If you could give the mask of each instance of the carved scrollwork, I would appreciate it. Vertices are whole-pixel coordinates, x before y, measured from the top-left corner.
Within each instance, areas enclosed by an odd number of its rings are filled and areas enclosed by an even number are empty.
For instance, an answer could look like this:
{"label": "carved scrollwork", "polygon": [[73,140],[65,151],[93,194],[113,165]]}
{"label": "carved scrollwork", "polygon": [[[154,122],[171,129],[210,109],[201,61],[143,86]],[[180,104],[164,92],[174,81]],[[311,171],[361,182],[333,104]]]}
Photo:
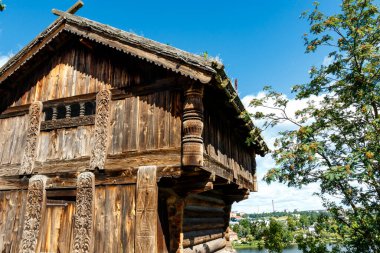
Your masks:
{"label": "carved scrollwork", "polygon": [[26,143],[24,152],[21,165],[21,173],[26,174],[31,174],[33,170],[35,160],[37,155],[38,147],[38,136],[39,136],[41,121],[42,103],[38,101],[33,103],[32,103],[29,109],[29,113],[28,126],[26,137]]}
{"label": "carved scrollwork", "polygon": [[94,115],[90,115],[88,116],[84,116],[71,118],[67,118],[55,120],[52,120],[41,122],[41,131],[46,131],[54,129],[64,128],[75,127],[79,126],[92,125],[95,123],[95,119]]}
{"label": "carved scrollwork", "polygon": [[188,88],[185,92],[185,99],[183,117],[183,127],[182,148],[183,152],[182,159],[182,164],[185,166],[203,166],[203,140],[202,136],[203,130],[203,109],[203,86],[197,85],[193,85]]}
{"label": "carved scrollwork", "polygon": [[106,159],[109,135],[110,114],[111,92],[108,90],[104,90],[97,93],[96,104],[95,129],[94,146],[91,155],[90,168],[93,169],[98,168],[103,170],[105,162]]}
{"label": "carved scrollwork", "polygon": [[36,249],[40,226],[42,218],[44,211],[46,200],[46,196],[45,187],[47,178],[41,175],[37,175],[30,178],[29,183],[27,197],[26,209],[24,219],[24,224],[21,242],[19,253],[34,253]]}
{"label": "carved scrollwork", "polygon": [[79,175],[77,182],[77,194],[75,215],[74,226],[74,235],[73,248],[72,252],[77,253],[88,253],[93,251],[92,244],[93,246],[93,236],[94,230],[93,226],[94,212],[95,204],[94,206],[95,182],[95,177],[93,173],[89,172],[84,172]]}

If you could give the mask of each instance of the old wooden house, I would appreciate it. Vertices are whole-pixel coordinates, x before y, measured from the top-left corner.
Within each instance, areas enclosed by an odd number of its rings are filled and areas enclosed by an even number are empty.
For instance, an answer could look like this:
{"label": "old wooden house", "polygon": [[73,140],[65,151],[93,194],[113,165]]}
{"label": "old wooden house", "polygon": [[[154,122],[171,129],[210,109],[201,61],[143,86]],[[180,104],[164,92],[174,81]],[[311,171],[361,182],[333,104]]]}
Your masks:
{"label": "old wooden house", "polygon": [[[244,108],[220,63],[123,31],[65,12],[55,11],[61,16],[0,69],[0,252],[96,252],[100,253],[133,252],[139,253],[160,252],[223,252],[228,244],[228,229],[230,209],[233,202],[245,199],[251,191],[256,191],[255,155],[265,155],[267,148],[252,122],[245,122],[239,117]],[[251,134],[254,140],[251,145],[246,145],[246,138]]]}

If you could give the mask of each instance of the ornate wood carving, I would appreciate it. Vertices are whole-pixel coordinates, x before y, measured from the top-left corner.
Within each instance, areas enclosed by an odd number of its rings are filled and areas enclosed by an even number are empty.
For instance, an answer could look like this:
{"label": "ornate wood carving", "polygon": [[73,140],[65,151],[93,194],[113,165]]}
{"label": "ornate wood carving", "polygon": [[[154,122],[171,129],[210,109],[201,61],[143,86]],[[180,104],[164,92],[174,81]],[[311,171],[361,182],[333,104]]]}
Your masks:
{"label": "ornate wood carving", "polygon": [[95,117],[94,115],[90,115],[88,116],[77,117],[71,118],[64,118],[62,119],[45,121],[41,122],[41,131],[46,131],[54,129],[65,128],[75,127],[79,126],[92,125],[95,123]]}
{"label": "ornate wood carving", "polygon": [[203,86],[194,84],[185,91],[185,99],[183,115],[183,130],[182,145],[183,149],[182,164],[185,166],[203,166],[203,140],[202,136],[203,130]]}
{"label": "ornate wood carving", "polygon": [[41,175],[37,175],[32,177],[29,181],[25,214],[24,219],[24,225],[21,242],[19,253],[34,253],[36,249],[38,237],[39,236],[40,226],[45,207],[46,201],[46,195],[45,188],[47,177]]}
{"label": "ornate wood carving", "polygon": [[108,90],[104,90],[97,93],[96,104],[95,131],[94,146],[91,155],[90,168],[93,169],[97,168],[100,169],[104,169],[105,159],[106,161],[107,149],[109,140],[109,130],[110,112],[111,92]]}
{"label": "ornate wood carving", "polygon": [[39,135],[41,122],[42,104],[39,100],[36,102],[32,103],[29,109],[29,116],[27,133],[26,138],[26,143],[24,152],[21,165],[21,174],[31,174],[33,170],[34,164],[38,151],[38,137]]}
{"label": "ornate wood carving", "polygon": [[79,175],[77,182],[77,194],[75,215],[74,226],[74,238],[73,243],[72,252],[77,253],[88,253],[93,252],[94,229],[93,220],[94,222],[95,199],[94,201],[95,189],[95,177],[93,173],[89,172],[84,172]]}
{"label": "ornate wood carving", "polygon": [[145,252],[153,253],[157,253],[157,219],[158,197],[158,193],[156,181],[156,166],[143,166],[139,168],[137,176],[136,209],[136,224],[139,224],[136,226],[135,239],[135,253],[147,253]]}

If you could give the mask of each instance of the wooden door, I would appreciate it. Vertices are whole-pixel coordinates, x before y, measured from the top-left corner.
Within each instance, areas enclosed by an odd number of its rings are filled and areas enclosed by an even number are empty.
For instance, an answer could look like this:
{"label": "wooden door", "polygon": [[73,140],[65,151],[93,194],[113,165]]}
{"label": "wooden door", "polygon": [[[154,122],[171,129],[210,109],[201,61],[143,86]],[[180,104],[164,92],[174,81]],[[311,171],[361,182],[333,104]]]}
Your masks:
{"label": "wooden door", "polygon": [[41,228],[41,236],[38,244],[38,248],[37,252],[44,253],[66,253],[71,252],[71,244],[73,236],[73,216],[75,212],[75,201],[59,200],[52,200],[48,199],[47,202],[44,218]]}

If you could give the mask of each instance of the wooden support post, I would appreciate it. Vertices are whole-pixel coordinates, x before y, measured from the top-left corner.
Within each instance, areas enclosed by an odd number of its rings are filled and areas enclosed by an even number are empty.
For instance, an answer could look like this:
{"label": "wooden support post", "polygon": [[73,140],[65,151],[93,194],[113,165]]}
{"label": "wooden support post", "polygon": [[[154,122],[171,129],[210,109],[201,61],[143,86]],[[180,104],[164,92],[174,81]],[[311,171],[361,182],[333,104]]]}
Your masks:
{"label": "wooden support post", "polygon": [[181,198],[177,196],[172,196],[167,199],[168,213],[169,226],[170,240],[170,252],[173,253],[182,253],[183,251],[183,232],[182,228],[183,222],[184,206],[185,204],[183,198]]}
{"label": "wooden support post", "polygon": [[94,243],[94,228],[93,221],[94,223],[95,201],[94,197],[95,195],[95,175],[91,172],[84,172],[79,175],[77,182],[77,194],[75,215],[74,226],[74,237],[72,251],[74,253],[90,253],[94,251],[93,247]]}
{"label": "wooden support post", "polygon": [[31,174],[33,170],[35,161],[38,151],[38,140],[40,129],[41,121],[42,103],[38,101],[33,103],[32,103],[29,109],[28,130],[27,128],[26,143],[25,148],[23,156],[20,170],[20,174]]}
{"label": "wooden support post", "polygon": [[182,159],[182,164],[185,166],[203,166],[203,141],[202,137],[203,129],[203,86],[197,84],[193,84],[186,89],[185,94],[185,99],[183,115],[183,129],[182,146],[183,150]]}
{"label": "wooden support post", "polygon": [[45,209],[46,203],[46,193],[45,189],[47,177],[41,175],[37,175],[30,178],[29,183],[27,197],[26,209],[24,217],[24,225],[22,235],[21,243],[19,251],[21,253],[32,253],[36,252],[37,242],[40,232],[40,226],[43,214]]}
{"label": "wooden support post", "polygon": [[108,90],[102,90],[97,94],[96,101],[95,131],[94,144],[93,149],[91,154],[90,167],[93,170],[97,168],[100,169],[104,169],[104,166],[107,154],[107,150],[109,142],[110,112],[111,96],[111,92]]}
{"label": "wooden support post", "polygon": [[157,212],[158,208],[158,190],[156,180],[156,166],[143,166],[139,168],[137,175],[136,204],[136,223],[137,224],[135,231],[135,253],[157,253],[157,222],[158,216]]}

